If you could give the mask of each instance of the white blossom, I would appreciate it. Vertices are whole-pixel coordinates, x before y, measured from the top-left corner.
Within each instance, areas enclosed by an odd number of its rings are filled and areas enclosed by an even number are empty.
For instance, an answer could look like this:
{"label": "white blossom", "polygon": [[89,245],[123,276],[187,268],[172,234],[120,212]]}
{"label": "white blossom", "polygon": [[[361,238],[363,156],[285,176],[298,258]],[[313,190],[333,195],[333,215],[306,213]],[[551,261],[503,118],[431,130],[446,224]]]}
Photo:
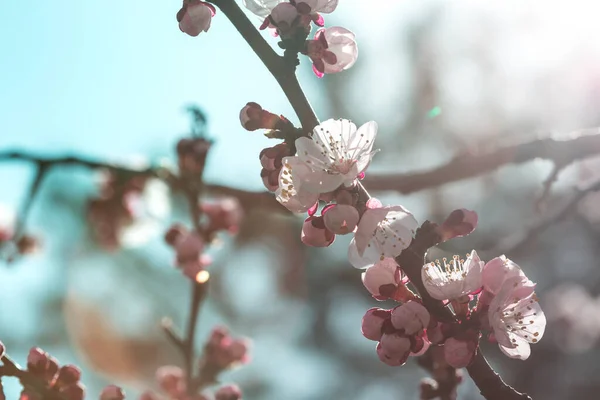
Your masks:
{"label": "white blossom", "polygon": [[530,356],[530,343],[536,343],[542,338],[545,329],[546,319],[533,290],[535,285],[529,280],[520,276],[518,276],[504,281],[501,288],[489,305],[488,318],[496,339],[502,352],[509,357],[524,360]]}
{"label": "white blossom", "polygon": [[[418,225],[417,221],[411,213],[400,205],[395,206],[367,208],[360,221],[353,239],[350,244],[348,255],[351,264],[357,268],[367,267],[387,257],[395,258],[410,245],[415,231]],[[372,204],[379,201],[369,201]]]}
{"label": "white blossom", "polygon": [[349,186],[356,180],[359,174],[366,170],[374,154],[373,143],[377,133],[377,124],[373,121],[367,123],[358,128],[351,121],[343,119],[338,120],[330,119],[317,126],[313,131],[310,137],[302,137],[296,140],[297,156],[300,160],[310,167],[310,171],[302,176],[305,187],[315,193],[325,193],[335,190],[342,184]]}
{"label": "white blossom", "polygon": [[439,260],[424,265],[421,271],[422,280],[427,291],[432,297],[438,300],[453,300],[472,293],[481,288],[482,284],[482,270],[484,265],[474,249],[465,261],[458,256],[454,256],[452,260],[448,261],[444,258],[441,263]]}

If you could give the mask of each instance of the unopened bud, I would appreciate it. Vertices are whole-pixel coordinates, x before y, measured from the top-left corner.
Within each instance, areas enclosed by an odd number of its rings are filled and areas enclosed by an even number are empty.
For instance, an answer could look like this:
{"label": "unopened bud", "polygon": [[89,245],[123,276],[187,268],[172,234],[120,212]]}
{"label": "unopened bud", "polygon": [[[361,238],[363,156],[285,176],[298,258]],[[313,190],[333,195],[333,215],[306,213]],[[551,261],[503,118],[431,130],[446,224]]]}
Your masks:
{"label": "unopened bud", "polygon": [[125,395],[122,389],[119,387],[115,385],[107,385],[102,391],[100,396],[100,400],[123,400],[125,399]]}
{"label": "unopened bud", "polygon": [[249,131],[253,131],[259,129],[275,129],[280,127],[280,121],[284,120],[283,118],[265,110],[258,104],[250,101],[240,112],[240,121],[242,126]]}
{"label": "unopened bud", "polygon": [[453,238],[465,236],[474,231],[477,226],[478,220],[478,216],[476,212],[465,209],[459,209],[453,211],[439,228],[440,235],[442,236],[442,241],[446,241]]}
{"label": "unopened bud", "polygon": [[238,386],[234,385],[228,385],[220,388],[215,394],[215,400],[238,400],[242,399],[242,393]]}
{"label": "unopened bud", "polygon": [[83,400],[85,396],[85,387],[80,383],[67,386],[59,390],[59,392],[65,400]]}
{"label": "unopened bud", "polygon": [[80,380],[81,374],[81,370],[77,367],[73,365],[66,365],[61,367],[58,373],[56,383],[59,387],[72,385],[76,383]]}

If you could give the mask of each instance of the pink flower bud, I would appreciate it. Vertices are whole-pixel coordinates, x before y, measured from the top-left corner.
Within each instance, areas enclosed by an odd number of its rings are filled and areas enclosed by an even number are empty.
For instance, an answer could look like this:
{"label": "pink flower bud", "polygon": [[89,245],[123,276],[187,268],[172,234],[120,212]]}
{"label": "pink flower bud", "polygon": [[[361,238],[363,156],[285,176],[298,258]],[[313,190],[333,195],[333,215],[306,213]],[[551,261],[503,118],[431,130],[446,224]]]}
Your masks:
{"label": "pink flower bud", "polygon": [[186,228],[183,225],[179,224],[174,224],[174,225],[170,227],[168,231],[165,234],[165,242],[171,246],[174,246],[177,241],[185,234],[188,232]]}
{"label": "pink flower bud", "polygon": [[248,362],[249,356],[248,357],[249,349],[251,344],[250,340],[246,339],[236,339],[231,342],[228,350],[234,363],[239,363],[244,364]]}
{"label": "pink flower bud", "polygon": [[107,385],[102,391],[100,396],[100,400],[123,400],[125,399],[125,395],[122,389],[119,387],[115,385]]}
{"label": "pink flower bud", "polygon": [[393,355],[388,354],[384,349],[383,345],[380,343],[378,343],[376,348],[377,354],[381,361],[390,366],[400,366],[404,364],[409,356],[409,352],[401,356]]}
{"label": "pink flower bud", "polygon": [[383,334],[383,327],[385,322],[390,320],[391,316],[391,310],[387,310],[378,308],[370,308],[365,314],[362,320],[362,333],[365,338],[375,341],[380,341]]}
{"label": "pink flower bud", "polygon": [[408,302],[393,309],[391,316],[391,321],[393,326],[398,329],[404,329],[406,334],[411,335],[416,333],[428,326],[430,319],[430,314],[424,306],[415,301],[408,301]]}
{"label": "pink flower bud", "polygon": [[442,237],[442,241],[446,241],[453,238],[465,236],[474,231],[477,226],[478,220],[478,216],[476,212],[465,209],[459,209],[453,211],[439,228],[439,231]]}
{"label": "pink flower bud", "polygon": [[306,245],[314,247],[327,247],[332,244],[335,239],[335,234],[325,227],[324,217],[320,216],[310,216],[305,221],[302,228],[301,241]]}
{"label": "pink flower bud", "polygon": [[343,235],[353,232],[355,230],[360,218],[359,214],[355,207],[348,205],[335,205],[332,207],[328,208],[326,212],[323,214],[325,226],[333,233]]}
{"label": "pink flower bud", "polygon": [[40,348],[35,347],[30,349],[27,359],[27,367],[29,371],[38,375],[41,374],[45,374],[48,364],[49,359],[49,355]]}
{"label": "pink flower bud", "polygon": [[260,157],[261,166],[265,169],[269,171],[272,171],[276,169],[275,164],[275,157],[271,157],[269,156],[269,152],[265,151],[262,151]]}
{"label": "pink flower bud", "polygon": [[260,129],[260,123],[263,110],[261,106],[254,102],[250,102],[241,109],[239,118],[242,126],[247,130],[252,131]]}
{"label": "pink flower bud", "polygon": [[156,374],[156,380],[160,388],[166,393],[174,397],[176,397],[181,394],[185,391],[185,386],[184,371],[180,367],[174,366],[162,366],[157,369]]}
{"label": "pink flower bud", "polygon": [[225,328],[216,326],[213,330],[205,346],[205,358],[204,362],[212,366],[218,371],[234,366],[236,364],[242,364],[248,362],[249,358],[248,354],[250,345],[250,341],[246,338],[233,340]]}
{"label": "pink flower bud", "polygon": [[263,168],[261,171],[261,177],[264,185],[266,189],[272,192],[276,191],[279,186],[278,182],[279,178],[279,171],[275,170],[271,171]]}
{"label": "pink flower bud", "polygon": [[380,342],[384,353],[391,356],[395,356],[402,357],[411,350],[411,342],[408,338],[395,333],[390,334],[383,334]]}
{"label": "pink flower bud", "polygon": [[384,259],[375,264],[371,267],[367,268],[362,275],[362,282],[369,292],[378,300],[384,300],[394,298],[394,295],[400,283],[400,270],[398,265],[393,258],[384,258]]}
{"label": "pink flower bud", "polygon": [[251,131],[259,129],[276,129],[282,118],[272,113],[262,109],[262,107],[256,103],[250,101],[240,112],[240,120],[241,124],[246,130]]}
{"label": "pink flower bud", "polygon": [[145,391],[140,395],[139,400],[161,400],[161,398],[152,392],[150,391]]}
{"label": "pink flower bud", "polygon": [[292,32],[292,31],[295,26],[295,22],[298,17],[298,12],[295,6],[289,3],[285,2],[284,3],[280,3],[271,11],[270,20],[272,24],[277,30],[280,35],[285,36]]}
{"label": "pink flower bud", "polygon": [[59,369],[56,384],[56,385],[63,386],[68,386],[76,383],[80,380],[81,376],[81,370],[77,366],[71,365],[65,365]]}
{"label": "pink flower bud", "polygon": [[204,249],[204,242],[202,238],[196,233],[192,232],[181,236],[174,246],[176,251],[177,261],[180,265],[190,262],[197,262],[200,258],[201,253]]}
{"label": "pink flower bud", "polygon": [[85,396],[85,388],[82,383],[78,382],[78,383],[70,385],[60,389],[59,392],[65,400],[83,400]]}
{"label": "pink flower bud", "polygon": [[477,347],[477,342],[473,341],[463,341],[450,337],[444,343],[444,358],[448,364],[455,368],[464,368],[468,366],[474,358]]}
{"label": "pink flower bud", "polygon": [[354,34],[345,28],[339,27],[333,27],[329,28],[322,28],[317,31],[314,40],[307,41],[306,49],[306,53],[311,59],[313,63],[313,70],[317,76],[321,77],[325,74],[336,73],[348,69],[353,66],[357,59],[358,55],[358,49]]}
{"label": "pink flower bud", "polygon": [[201,208],[204,214],[209,218],[210,222],[207,231],[214,232],[224,230],[233,234],[237,232],[243,216],[243,211],[239,201],[235,198],[224,198],[211,203],[206,202],[201,205]]}
{"label": "pink flower bud", "polygon": [[184,0],[183,7],[177,14],[177,19],[179,23],[179,27],[181,31],[191,36],[198,36],[202,31],[206,32],[210,27],[212,18],[215,13],[215,9],[211,4],[197,0]]}
{"label": "pink flower bud", "polygon": [[242,399],[242,393],[237,385],[228,385],[220,388],[215,394],[215,400],[238,400]]}

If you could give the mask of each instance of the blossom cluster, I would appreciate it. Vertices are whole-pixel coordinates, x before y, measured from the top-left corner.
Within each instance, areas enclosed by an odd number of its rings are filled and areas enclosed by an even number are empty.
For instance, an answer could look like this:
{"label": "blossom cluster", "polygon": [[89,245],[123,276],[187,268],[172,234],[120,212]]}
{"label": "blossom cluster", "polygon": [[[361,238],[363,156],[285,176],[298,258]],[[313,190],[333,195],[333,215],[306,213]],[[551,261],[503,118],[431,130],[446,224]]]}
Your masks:
{"label": "blossom cluster", "polygon": [[[422,325],[424,332],[421,336],[426,343],[444,346],[445,362],[456,368],[467,367],[476,354],[481,331],[488,331],[490,340],[496,341],[504,354],[510,357],[523,360],[530,356],[530,343],[537,343],[544,334],[546,320],[534,292],[535,284],[527,278],[519,266],[504,256],[497,257],[486,263],[481,260],[475,250],[464,259],[455,255],[451,260],[445,259],[425,264],[421,271],[421,279],[428,294],[434,299],[442,301],[452,308],[457,321],[453,323],[436,321],[421,305],[413,323]],[[363,272],[363,284],[377,300],[392,299],[398,301],[406,301],[409,290],[405,285],[406,280],[400,280],[401,266],[386,258]],[[413,299],[392,310],[374,309],[368,310],[363,319],[363,333],[366,338],[379,341],[377,351],[383,361],[391,365],[400,365],[399,359],[405,361],[407,357],[393,358],[395,350],[387,346],[388,334],[399,335],[390,329],[389,322],[396,328],[400,326],[394,322],[393,316],[409,304],[418,304]]]}
{"label": "blossom cluster", "polygon": [[[324,28],[324,19],[322,15],[332,13],[338,7],[338,0],[244,0],[243,4],[251,12],[263,19],[260,29],[270,28],[274,35],[281,38],[280,47],[306,55],[312,61],[314,73],[319,77],[328,74],[340,72],[353,66],[358,56],[358,49],[354,33],[342,27],[336,27]],[[202,32],[208,31],[216,11],[215,7],[209,2],[197,0],[183,0],[183,4],[177,15],[177,20],[181,31],[191,36],[197,36]],[[307,40],[313,24],[319,27],[313,39]]]}
{"label": "blossom cluster", "polygon": [[[349,262],[357,268],[367,268],[362,275],[364,285],[377,300],[394,300],[402,304],[392,310],[370,309],[363,320],[363,332],[367,338],[378,341],[377,352],[380,358],[389,365],[402,365],[410,355],[418,354],[431,343],[443,346],[447,363],[457,368],[467,366],[476,354],[482,331],[488,331],[491,339],[497,341],[503,353],[513,358],[526,359],[530,353],[529,344],[538,342],[543,335],[546,322],[534,292],[535,286],[515,263],[502,256],[484,263],[474,250],[464,258],[458,256],[426,264],[422,268],[420,279],[429,296],[452,307],[455,322],[438,321],[422,303],[422,299],[409,288],[407,278],[396,260],[411,244],[418,225],[416,218],[401,205],[385,206],[375,198],[361,198],[360,182],[376,151],[373,147],[378,124],[370,122],[358,127],[348,120],[330,120],[320,123],[309,135],[300,135],[292,140],[286,134],[284,143],[265,150],[260,154],[264,186],[275,192],[277,200],[291,212],[308,214],[302,228],[301,239],[307,246],[328,247],[338,235],[353,234],[348,251]],[[453,212],[435,231],[441,242],[470,234],[477,227],[478,215],[472,211],[461,209]],[[259,127],[271,128],[261,124],[255,124]]]}
{"label": "blossom cluster", "polygon": [[[244,338],[238,339],[233,339],[224,327],[215,327],[204,347],[203,357],[199,361],[201,386],[216,383],[218,375],[227,369],[231,369],[249,362],[249,355],[250,341]],[[165,399],[174,400],[242,400],[242,392],[235,384],[225,385],[215,391],[214,396],[206,391],[190,395],[187,385],[195,383],[188,380],[183,369],[177,366],[168,365],[160,367],[156,372],[156,380],[162,394],[149,391],[143,393],[139,400],[161,400]]]}
{"label": "blossom cluster", "polygon": [[[30,349],[27,359],[27,365],[26,370],[17,372],[13,370],[12,374],[18,374],[23,385],[23,389],[20,396],[21,400],[39,400],[53,396],[67,400],[84,400],[86,393],[85,387],[81,381],[81,370],[76,366],[71,364],[63,365],[59,364],[58,360],[39,348],[35,347]],[[113,385],[108,385],[102,391],[99,397],[100,400],[125,400],[125,395],[120,387]],[[5,349],[4,345],[0,342],[0,356],[4,356]]]}

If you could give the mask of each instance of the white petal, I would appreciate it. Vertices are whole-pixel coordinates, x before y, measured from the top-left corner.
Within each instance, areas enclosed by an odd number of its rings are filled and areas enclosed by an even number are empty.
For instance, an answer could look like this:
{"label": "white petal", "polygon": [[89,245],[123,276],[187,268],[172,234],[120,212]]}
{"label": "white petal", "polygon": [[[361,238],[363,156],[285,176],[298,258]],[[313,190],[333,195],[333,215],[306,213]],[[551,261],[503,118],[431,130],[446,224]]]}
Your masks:
{"label": "white petal", "polygon": [[297,3],[306,3],[311,9],[311,13],[329,13],[333,12],[336,8],[338,4],[338,0],[297,0]]}
{"label": "white petal", "polygon": [[328,48],[327,50],[335,54],[337,60],[335,64],[324,63],[325,73],[336,73],[351,68],[357,60],[358,56],[358,47],[353,33],[345,28],[339,27],[333,27],[325,29],[324,33],[328,44]]}
{"label": "white petal", "polygon": [[333,191],[342,185],[344,178],[342,175],[336,174],[331,174],[324,171],[312,171],[304,175],[303,174],[302,182],[303,188],[308,191],[319,194]]}
{"label": "white petal", "polygon": [[359,222],[355,236],[356,243],[358,250],[358,254],[362,255],[370,241],[374,238],[375,229],[377,229],[378,224],[382,222],[387,214],[387,210],[384,208],[377,208],[373,209],[367,209],[364,213]]}
{"label": "white petal", "polygon": [[507,347],[500,344],[499,346],[501,351],[506,355],[511,358],[525,360],[530,356],[531,350],[529,343],[523,340],[517,342],[515,347]]}
{"label": "white petal", "polygon": [[357,155],[353,158],[357,160],[357,165],[358,173],[363,172],[369,164],[373,155],[373,144],[377,134],[378,126],[375,121],[371,121],[361,126],[353,135],[352,135],[348,144],[348,150],[351,155],[354,151]]}
{"label": "white petal", "polygon": [[346,149],[351,137],[357,130],[356,125],[350,121],[345,119],[329,119],[314,128],[312,138],[322,150],[327,154],[335,154],[338,147],[343,151]]}
{"label": "white petal", "polygon": [[414,232],[418,225],[418,223],[412,214],[401,206],[386,207],[388,212],[384,220],[375,231],[375,238],[381,255],[388,257],[396,257],[405,249],[409,246],[412,240]]}
{"label": "white petal", "polygon": [[279,186],[276,192],[276,197],[279,202],[291,211],[299,213],[305,212],[318,201],[319,194],[306,190],[303,186],[303,181],[305,176],[312,174],[312,170],[297,157],[285,157],[283,160],[283,166],[279,176]]}
{"label": "white petal", "polygon": [[280,3],[284,2],[286,0],[243,0],[243,5],[250,11],[260,17],[265,18],[270,14],[272,9]]}
{"label": "white petal", "polygon": [[368,246],[361,257],[359,254],[354,237],[350,243],[348,254],[348,258],[350,263],[356,268],[361,269],[366,268],[371,266],[380,260],[380,256],[374,246]]}
{"label": "white petal", "polygon": [[306,137],[296,139],[295,144],[297,151],[297,156],[303,161],[310,165],[314,169],[326,169],[330,164],[330,159],[320,146],[313,139]]}
{"label": "white petal", "polygon": [[465,262],[463,266],[466,275],[464,287],[465,295],[473,292],[482,287],[482,274],[484,263],[479,257],[475,250],[473,250]]}
{"label": "white petal", "polygon": [[484,288],[491,293],[496,294],[499,292],[505,280],[507,280],[517,276],[525,276],[520,267],[515,263],[503,256],[490,260],[485,266],[482,273],[482,279]]}

